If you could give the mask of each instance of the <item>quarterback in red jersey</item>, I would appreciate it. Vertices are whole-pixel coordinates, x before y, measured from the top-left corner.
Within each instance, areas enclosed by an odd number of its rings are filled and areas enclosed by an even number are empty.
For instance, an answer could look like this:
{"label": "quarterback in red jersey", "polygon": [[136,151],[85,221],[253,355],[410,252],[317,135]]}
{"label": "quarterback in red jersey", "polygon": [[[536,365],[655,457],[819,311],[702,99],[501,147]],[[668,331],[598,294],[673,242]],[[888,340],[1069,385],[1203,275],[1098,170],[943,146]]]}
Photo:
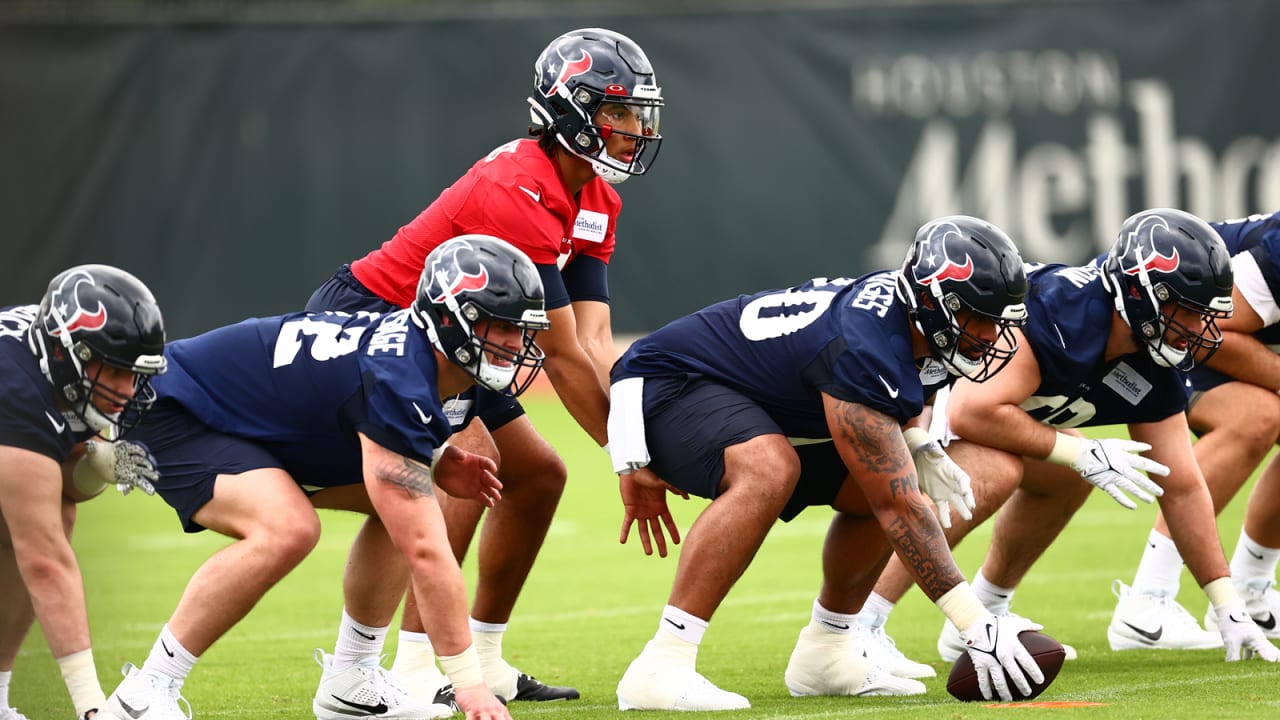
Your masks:
{"label": "quarterback in red jersey", "polygon": [[[494,149],[379,249],[341,269],[311,297],[307,310],[382,311],[409,305],[427,253],[450,237],[474,233],[503,237],[531,257],[543,280],[550,329],[540,333],[547,375],[566,409],[600,446],[607,444],[608,375],[614,359],[606,268],[615,247],[615,226],[622,202],[612,185],[648,171],[661,143],[658,124],[662,98],[651,64],[637,43],[616,32],[593,28],[571,31],[552,41],[537,59],[530,108],[532,139],[515,140]],[[483,390],[453,398],[443,406],[457,432],[452,443],[499,460],[504,499],[489,512],[478,547],[479,577],[470,624],[487,685],[508,700],[562,700],[580,697],[574,688],[549,686],[512,667],[502,657],[502,641],[513,607],[543,542],[566,482],[566,467],[549,443],[541,437],[511,394]],[[650,533],[665,557],[664,525],[673,542],[680,540],[659,480],[647,469],[621,476],[620,487],[624,504],[623,542],[635,523],[646,553],[652,552]],[[393,670],[409,687],[436,688],[443,684],[428,637],[413,623],[418,613],[408,611]],[[460,562],[466,553],[483,510],[479,503],[443,502],[452,548]],[[448,687],[436,695],[447,701]]]}

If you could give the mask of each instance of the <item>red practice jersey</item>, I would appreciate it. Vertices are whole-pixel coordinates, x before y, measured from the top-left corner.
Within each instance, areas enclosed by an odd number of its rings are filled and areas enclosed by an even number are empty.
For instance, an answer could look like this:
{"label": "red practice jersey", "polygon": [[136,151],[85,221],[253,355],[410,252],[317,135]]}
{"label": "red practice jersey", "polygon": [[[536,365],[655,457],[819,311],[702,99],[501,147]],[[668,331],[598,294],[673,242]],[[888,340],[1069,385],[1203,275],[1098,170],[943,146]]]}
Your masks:
{"label": "red practice jersey", "polygon": [[597,176],[588,181],[575,198],[570,195],[552,159],[532,139],[514,140],[493,150],[378,249],[351,264],[352,273],[366,288],[401,308],[412,304],[425,259],[431,250],[448,239],[465,234],[487,234],[506,240],[527,254],[535,264],[565,266],[581,255],[595,257],[607,264],[614,250],[616,221],[621,207],[621,199],[612,187]]}

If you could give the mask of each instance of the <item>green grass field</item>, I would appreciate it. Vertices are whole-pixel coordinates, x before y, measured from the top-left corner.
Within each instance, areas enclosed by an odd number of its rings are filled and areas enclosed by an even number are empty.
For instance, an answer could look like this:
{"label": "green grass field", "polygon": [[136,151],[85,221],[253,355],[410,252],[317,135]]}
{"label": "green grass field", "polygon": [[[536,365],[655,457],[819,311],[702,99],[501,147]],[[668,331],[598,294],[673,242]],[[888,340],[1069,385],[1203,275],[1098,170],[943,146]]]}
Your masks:
{"label": "green grass field", "polygon": [[[1130,582],[1155,513],[1151,506],[1128,512],[1097,492],[1019,590],[1016,609],[1044,624],[1047,631],[1081,651],[1040,700],[1099,703],[1070,709],[1004,708],[954,702],[945,690],[946,665],[937,660],[934,644],[943,616],[917,590],[905,597],[887,627],[909,657],[932,662],[941,677],[927,681],[928,695],[912,698],[790,698],[781,679],[798,631],[805,624],[820,581],[819,553],[830,510],[813,508],[789,524],[779,525],[714,619],[700,652],[699,669],[717,684],[748,696],[754,708],[724,716],[790,719],[892,715],[895,719],[1040,718],[1264,718],[1280,714],[1280,668],[1259,662],[1226,664],[1218,651],[1112,653],[1104,635],[1115,602],[1109,588],[1114,577]],[[548,682],[578,686],[584,698],[576,703],[515,706],[515,717],[575,716],[589,720],[619,717],[613,690],[627,664],[653,634],[674,573],[675,558],[644,557],[634,536],[626,546],[617,543],[621,514],[616,482],[603,455],[553,401],[530,397],[526,404],[534,421],[561,451],[570,468],[569,488],[505,639],[506,657],[514,664]],[[311,718],[310,703],[321,671],[311,658],[315,647],[331,650],[341,609],[340,576],[357,517],[324,511],[325,535],[309,559],[266,597],[251,615],[203,657],[183,690],[199,718]],[[84,572],[98,669],[106,692],[115,688],[123,662],[141,663],[194,568],[227,540],[211,533],[184,536],[164,502],[136,494],[124,499],[113,491],[82,507],[74,542]],[[67,720],[73,711],[38,626],[27,639],[15,670],[11,701],[33,720]],[[962,571],[971,576],[976,570],[990,533],[981,529],[956,551]],[[1228,554],[1235,548],[1245,493],[1223,515],[1221,526]],[[1180,599],[1199,619],[1207,602],[1186,573]],[[683,532],[705,501],[671,499]]]}

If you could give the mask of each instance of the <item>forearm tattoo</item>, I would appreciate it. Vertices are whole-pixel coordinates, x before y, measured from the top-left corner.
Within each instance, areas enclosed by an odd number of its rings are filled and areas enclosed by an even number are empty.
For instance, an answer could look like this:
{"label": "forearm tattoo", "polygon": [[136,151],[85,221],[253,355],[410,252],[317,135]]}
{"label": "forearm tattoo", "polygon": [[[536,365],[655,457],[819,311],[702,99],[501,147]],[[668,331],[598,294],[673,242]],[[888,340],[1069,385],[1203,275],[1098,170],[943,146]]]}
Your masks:
{"label": "forearm tattoo", "polygon": [[838,426],[835,430],[841,434],[852,450],[858,463],[852,470],[886,478],[890,495],[903,509],[884,526],[887,537],[926,595],[933,600],[965,579],[956,566],[946,539],[928,503],[919,492],[915,465],[904,442],[892,440],[901,432],[896,421],[884,414],[855,403],[840,402],[838,406]]}
{"label": "forearm tattoo", "polygon": [[380,464],[376,479],[398,488],[403,489],[410,498],[431,497],[435,496],[435,490],[430,469],[425,465],[405,457],[401,457],[401,464],[387,463]]}

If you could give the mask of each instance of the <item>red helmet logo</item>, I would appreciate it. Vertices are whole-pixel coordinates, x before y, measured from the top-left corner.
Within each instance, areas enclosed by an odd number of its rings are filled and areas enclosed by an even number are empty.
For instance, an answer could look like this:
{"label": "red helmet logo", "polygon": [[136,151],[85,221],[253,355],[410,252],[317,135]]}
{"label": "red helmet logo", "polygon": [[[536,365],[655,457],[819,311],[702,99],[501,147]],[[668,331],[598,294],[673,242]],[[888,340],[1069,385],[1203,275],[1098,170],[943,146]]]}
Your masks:
{"label": "red helmet logo", "polygon": [[[1156,247],[1155,236],[1157,229],[1170,230],[1168,223],[1156,214],[1141,220],[1138,225],[1130,234],[1130,238],[1135,248],[1135,255],[1139,254],[1144,248],[1151,247],[1150,254],[1144,258],[1139,255],[1139,260],[1133,267],[1123,268],[1123,272],[1128,275],[1137,275],[1144,271],[1169,273],[1178,269],[1180,262],[1177,246],[1174,247],[1171,255],[1162,255]],[[1145,235],[1145,240],[1138,238]]]}
{"label": "red helmet logo", "polygon": [[579,58],[571,61],[566,60],[555,82],[546,90],[545,95],[549,96],[560,94],[569,80],[574,77],[584,74],[592,68],[592,56],[584,50],[580,50],[581,54]]}
{"label": "red helmet logo", "polygon": [[1167,256],[1161,254],[1153,248],[1151,254],[1133,267],[1124,269],[1124,273],[1128,275],[1136,275],[1144,270],[1148,272],[1162,272],[1167,273],[1175,271],[1179,267],[1180,259],[1176,246],[1171,255]]}
{"label": "red helmet logo", "polygon": [[489,284],[489,278],[486,268],[481,264],[477,273],[469,273],[463,268],[458,256],[459,252],[473,250],[470,244],[460,239],[448,243],[454,247],[441,246],[446,250],[433,262],[432,271],[433,284],[440,289],[429,297],[433,303],[444,302],[447,297],[454,297],[463,292],[483,290]]}
{"label": "red helmet logo", "polygon": [[[962,281],[970,279],[974,272],[974,264],[970,256],[966,255],[962,264],[952,259],[947,252],[946,239],[950,236],[961,237],[953,224],[939,225],[925,240],[917,264],[917,273],[923,275],[917,279],[922,286],[949,280]],[[923,269],[927,274],[920,273]]]}
{"label": "red helmet logo", "polygon": [[64,330],[69,333],[79,330],[94,331],[102,329],[107,321],[107,310],[99,301],[93,310],[85,308],[78,296],[78,287],[83,284],[95,285],[93,277],[85,271],[77,271],[68,274],[51,295],[51,315],[55,310],[63,322],[59,323],[51,317],[45,320],[45,329],[53,336],[59,336]]}

